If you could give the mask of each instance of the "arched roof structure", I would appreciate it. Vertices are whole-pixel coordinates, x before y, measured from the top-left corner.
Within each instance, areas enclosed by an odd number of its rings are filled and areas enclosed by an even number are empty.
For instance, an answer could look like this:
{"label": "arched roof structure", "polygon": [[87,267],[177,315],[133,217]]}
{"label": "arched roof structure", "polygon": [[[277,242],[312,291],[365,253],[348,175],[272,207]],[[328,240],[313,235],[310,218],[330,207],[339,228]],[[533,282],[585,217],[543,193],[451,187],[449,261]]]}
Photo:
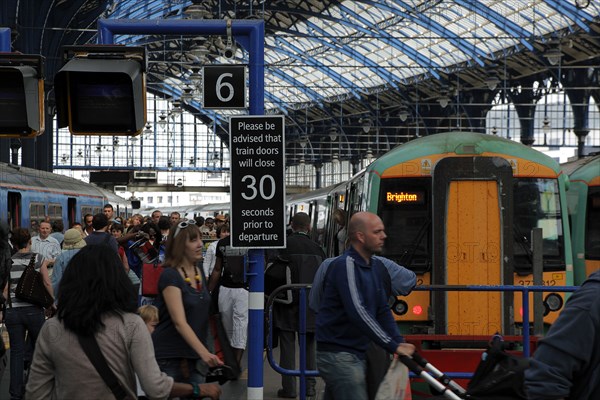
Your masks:
{"label": "arched roof structure", "polygon": [[[99,18],[118,19],[241,19],[256,18],[265,20],[265,108],[267,113],[286,115],[288,161],[293,165],[295,149],[309,140],[314,153],[308,162],[321,163],[331,159],[335,141],[343,139],[348,147],[347,157],[360,157],[373,130],[397,143],[414,136],[414,130],[429,135],[460,123],[461,127],[478,131],[485,130],[485,114],[498,94],[527,105],[535,100],[535,92],[523,98],[520,88],[534,88],[534,83],[551,79],[553,85],[565,85],[566,80],[583,85],[592,97],[600,97],[591,87],[597,86],[600,49],[600,1],[594,0],[201,0],[4,0],[0,6],[0,26],[11,27],[13,51],[45,55],[47,62],[46,83],[51,88],[54,75],[61,67],[60,46],[96,42],[96,22]],[[149,91],[160,97],[178,99],[189,89],[195,94],[184,102],[184,107],[206,123],[215,122],[215,133],[225,140],[228,132],[227,116],[237,111],[205,111],[196,90],[198,70],[205,64],[244,64],[248,56],[239,48],[232,59],[226,59],[222,52],[228,45],[226,37],[158,36],[123,35],[116,37],[117,44],[146,46],[149,58],[148,81]],[[589,79],[579,82],[572,71],[592,68]],[[526,124],[521,124],[523,141],[531,140]]]}

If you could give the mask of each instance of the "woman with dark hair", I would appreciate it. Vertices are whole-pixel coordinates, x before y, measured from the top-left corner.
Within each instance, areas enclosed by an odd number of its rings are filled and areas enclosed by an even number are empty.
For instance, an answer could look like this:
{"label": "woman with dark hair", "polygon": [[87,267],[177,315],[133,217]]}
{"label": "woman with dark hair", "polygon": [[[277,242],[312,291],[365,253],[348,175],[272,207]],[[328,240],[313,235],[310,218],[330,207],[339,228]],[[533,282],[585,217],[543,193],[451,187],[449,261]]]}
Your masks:
{"label": "woman with dark hair", "polygon": [[[47,266],[48,262],[41,255],[31,252],[31,236],[28,229],[16,228],[11,232],[11,242],[17,251],[12,257],[12,264],[9,281],[3,286],[3,293],[7,301],[5,321],[9,336],[10,352],[10,386],[9,390],[11,399],[22,399],[25,389],[23,376],[25,352],[26,348],[25,344],[26,332],[28,336],[29,351],[35,346],[38,335],[45,321],[44,308],[19,299],[14,294],[19,280],[29,263],[34,259],[34,268],[40,272],[45,286],[49,293],[53,294]],[[28,351],[29,359],[31,356]]]}
{"label": "woman with dark hair", "polygon": [[221,360],[207,349],[205,345],[208,333],[209,308],[211,299],[201,267],[198,265],[202,258],[203,244],[200,231],[194,220],[183,221],[171,228],[166,247],[164,269],[159,279],[158,288],[159,294],[154,304],[159,310],[159,322],[152,336],[157,360],[161,370],[177,380],[200,383],[205,381],[208,368],[222,365]]}
{"label": "woman with dark hair", "polygon": [[27,386],[27,399],[68,399],[81,398],[98,399],[113,398],[111,390],[100,376],[95,367],[79,344],[79,337],[94,337],[110,369],[129,398],[136,398],[136,373],[145,392],[151,398],[166,398],[170,396],[191,396],[195,398],[209,397],[216,400],[220,395],[220,388],[215,384],[193,385],[173,382],[172,378],[160,372],[154,356],[151,337],[142,319],[136,313],[135,294],[117,253],[108,250],[107,245],[85,246],[71,259],[63,275],[58,300],[60,306],[56,317],[47,321],[40,333]]}

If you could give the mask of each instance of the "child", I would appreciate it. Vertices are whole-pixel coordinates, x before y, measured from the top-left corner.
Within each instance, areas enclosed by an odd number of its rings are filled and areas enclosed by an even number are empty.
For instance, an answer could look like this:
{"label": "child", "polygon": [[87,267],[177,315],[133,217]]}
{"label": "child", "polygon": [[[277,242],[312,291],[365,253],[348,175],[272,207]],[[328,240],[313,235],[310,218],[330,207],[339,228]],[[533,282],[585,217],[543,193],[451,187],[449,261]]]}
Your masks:
{"label": "child", "polygon": [[151,335],[159,321],[159,316],[158,307],[151,305],[144,305],[138,308],[138,313],[145,323]]}
{"label": "child", "polygon": [[[152,305],[143,305],[138,308],[138,313],[147,326],[148,330],[151,335],[159,321],[159,315],[158,308]],[[141,387],[140,383],[136,375],[137,391],[138,399],[142,400],[147,398]]]}

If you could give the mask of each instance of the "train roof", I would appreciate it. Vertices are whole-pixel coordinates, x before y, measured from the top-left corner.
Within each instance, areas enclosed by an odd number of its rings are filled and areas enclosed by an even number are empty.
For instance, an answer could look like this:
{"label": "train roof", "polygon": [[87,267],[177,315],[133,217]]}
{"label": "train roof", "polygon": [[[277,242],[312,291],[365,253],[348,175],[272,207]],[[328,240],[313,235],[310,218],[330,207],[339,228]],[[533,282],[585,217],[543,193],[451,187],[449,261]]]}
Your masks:
{"label": "train roof", "polygon": [[471,132],[461,132],[457,131],[430,135],[413,140],[396,147],[383,155],[367,167],[368,170],[376,170],[380,172],[396,164],[417,158],[435,154],[447,154],[474,155],[486,152],[502,154],[527,159],[549,167],[558,173],[560,169],[558,162],[543,153],[517,142],[497,136]]}
{"label": "train roof", "polygon": [[0,162],[0,187],[17,190],[40,190],[44,191],[65,193],[71,196],[77,196],[84,195],[102,197],[106,197],[99,189],[98,187],[70,177],[49,172]]}
{"label": "train roof", "polygon": [[301,193],[297,193],[287,196],[286,202],[294,203],[304,201],[308,201],[321,198],[326,198],[328,194],[334,191],[339,187],[344,187],[346,184],[346,182],[331,185],[323,188],[317,189],[310,191]]}
{"label": "train roof", "polygon": [[600,176],[600,154],[588,157],[584,157],[577,160],[561,164],[562,169],[569,177],[570,181],[584,181],[589,185],[594,179],[598,180]]}

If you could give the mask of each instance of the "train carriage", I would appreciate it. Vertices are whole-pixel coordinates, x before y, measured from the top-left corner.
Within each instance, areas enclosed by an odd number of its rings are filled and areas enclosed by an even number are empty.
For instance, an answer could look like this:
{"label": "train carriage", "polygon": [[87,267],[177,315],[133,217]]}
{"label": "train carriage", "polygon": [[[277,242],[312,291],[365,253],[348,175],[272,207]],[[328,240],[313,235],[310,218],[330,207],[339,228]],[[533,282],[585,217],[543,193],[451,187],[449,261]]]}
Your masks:
{"label": "train carriage", "polygon": [[[570,245],[565,193],[566,180],[557,162],[539,152],[521,144],[495,136],[464,132],[450,132],[437,134],[414,140],[392,150],[368,166],[365,171],[350,181],[347,205],[351,213],[361,210],[376,212],[383,219],[388,237],[384,251],[384,255],[415,271],[421,284],[450,285],[532,285],[531,229],[542,228],[543,242],[543,278],[546,285],[572,285],[573,281]],[[401,300],[394,307],[404,332],[455,335],[490,335],[496,332],[515,334],[522,319],[521,294],[486,292],[417,292]],[[545,323],[551,323],[556,317],[562,301],[546,304]],[[563,298],[563,293],[544,293],[545,298]]]}
{"label": "train carriage", "polygon": [[589,274],[600,269],[600,153],[593,156],[587,157],[571,162],[562,165],[563,170],[569,177],[569,188],[567,192],[568,203],[573,251],[573,258],[576,284],[581,284]]}
{"label": "train carriage", "polygon": [[128,215],[130,211],[125,200],[111,193],[97,187],[69,177],[48,172],[4,163],[0,163],[0,220],[7,221],[11,229],[18,227],[31,227],[31,223],[40,221],[49,218],[51,223],[60,219],[67,228],[75,222],[81,222],[85,214],[94,214],[102,212],[103,205],[110,202],[115,204],[118,215]]}

